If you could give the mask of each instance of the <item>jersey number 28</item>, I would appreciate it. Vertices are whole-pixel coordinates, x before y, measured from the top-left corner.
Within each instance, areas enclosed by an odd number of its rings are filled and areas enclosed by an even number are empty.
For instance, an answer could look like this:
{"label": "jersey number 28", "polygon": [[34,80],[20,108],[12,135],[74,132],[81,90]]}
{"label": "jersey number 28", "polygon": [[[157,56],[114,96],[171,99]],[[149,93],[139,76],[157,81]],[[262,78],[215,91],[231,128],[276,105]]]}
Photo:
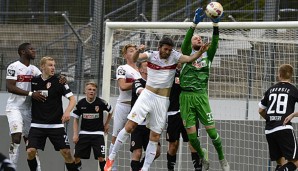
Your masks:
{"label": "jersey number 28", "polygon": [[[267,112],[269,114],[273,114],[275,113],[280,114],[284,114],[286,113],[288,98],[288,94],[286,94],[280,93],[282,94],[270,94],[269,97],[269,101],[272,101],[269,108]],[[273,107],[275,106],[276,106],[274,110]]]}

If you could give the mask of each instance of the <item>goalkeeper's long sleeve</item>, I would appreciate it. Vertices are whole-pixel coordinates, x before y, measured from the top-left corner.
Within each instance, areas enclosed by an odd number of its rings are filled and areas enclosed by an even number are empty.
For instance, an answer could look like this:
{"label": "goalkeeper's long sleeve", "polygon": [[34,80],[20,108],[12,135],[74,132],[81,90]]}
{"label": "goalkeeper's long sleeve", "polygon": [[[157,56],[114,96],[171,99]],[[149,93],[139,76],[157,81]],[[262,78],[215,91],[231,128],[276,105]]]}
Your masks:
{"label": "goalkeeper's long sleeve", "polygon": [[182,44],[181,49],[182,54],[186,55],[190,55],[192,52],[191,40],[194,32],[194,28],[189,28],[186,34]]}

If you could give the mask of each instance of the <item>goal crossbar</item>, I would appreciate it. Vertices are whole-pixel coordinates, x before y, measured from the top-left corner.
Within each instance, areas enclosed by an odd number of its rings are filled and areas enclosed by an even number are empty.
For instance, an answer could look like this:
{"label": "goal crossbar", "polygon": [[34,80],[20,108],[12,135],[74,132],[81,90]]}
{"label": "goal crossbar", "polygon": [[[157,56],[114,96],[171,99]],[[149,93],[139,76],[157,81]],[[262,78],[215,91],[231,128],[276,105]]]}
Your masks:
{"label": "goal crossbar", "polygon": [[[116,29],[187,29],[191,26],[191,22],[105,22],[105,38],[104,57],[103,76],[102,93],[102,97],[107,100],[109,100],[110,96],[111,69],[112,59],[113,37],[113,31]],[[289,29],[298,28],[298,21],[285,21],[287,22],[281,21],[283,22],[223,22],[219,23],[219,28],[222,29]],[[212,22],[203,22],[197,25],[198,28],[205,29],[212,28]]]}

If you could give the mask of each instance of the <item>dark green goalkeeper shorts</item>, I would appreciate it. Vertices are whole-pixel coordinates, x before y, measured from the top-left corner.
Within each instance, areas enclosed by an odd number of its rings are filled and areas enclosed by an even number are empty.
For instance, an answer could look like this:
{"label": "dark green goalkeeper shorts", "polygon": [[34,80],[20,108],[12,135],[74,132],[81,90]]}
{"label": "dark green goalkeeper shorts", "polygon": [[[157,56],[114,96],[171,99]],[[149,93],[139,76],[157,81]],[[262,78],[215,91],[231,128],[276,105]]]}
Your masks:
{"label": "dark green goalkeeper shorts", "polygon": [[202,124],[206,126],[213,125],[214,125],[214,122],[210,107],[208,96],[206,93],[200,94],[196,92],[190,92],[182,91],[180,95],[180,107],[181,117],[183,121],[184,127],[189,128],[196,125],[196,121],[199,119]]}

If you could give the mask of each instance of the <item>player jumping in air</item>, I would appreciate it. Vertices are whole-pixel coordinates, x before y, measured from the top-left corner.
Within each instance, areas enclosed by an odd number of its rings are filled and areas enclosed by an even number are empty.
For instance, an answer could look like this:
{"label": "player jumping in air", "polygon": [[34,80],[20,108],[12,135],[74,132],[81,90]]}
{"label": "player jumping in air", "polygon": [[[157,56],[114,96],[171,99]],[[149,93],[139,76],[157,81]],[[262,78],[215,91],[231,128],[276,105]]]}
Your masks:
{"label": "player jumping in air", "polygon": [[[208,170],[209,168],[209,163],[207,160],[205,152],[201,148],[200,142],[197,138],[196,120],[197,122],[198,118],[205,127],[207,133],[211,139],[214,146],[218,154],[218,157],[223,171],[230,171],[230,166],[225,158],[220,137],[215,127],[215,126],[210,106],[208,96],[208,83],[210,67],[215,55],[218,46],[219,34],[218,23],[223,15],[217,19],[213,19],[213,34],[210,46],[206,53],[202,54],[198,59],[192,62],[187,63],[183,65],[180,74],[180,85],[182,91],[180,95],[180,106],[181,116],[185,127],[187,131],[188,137],[191,144],[195,149],[203,160],[202,162],[205,169]],[[192,26],[188,29],[181,48],[182,53],[188,55],[196,53],[203,45],[202,38],[198,35],[194,35],[194,31],[198,23],[202,21],[205,16],[202,8],[198,8],[195,13],[195,14]]]}
{"label": "player jumping in air", "polygon": [[[110,154],[113,147],[118,134],[120,131],[124,126],[127,120],[127,116],[129,113],[131,109],[131,90],[133,81],[137,79],[141,78],[141,76],[136,65],[136,60],[133,59],[133,55],[136,51],[137,50],[137,46],[133,44],[126,44],[122,49],[122,54],[126,61],[126,65],[121,65],[117,68],[116,73],[116,77],[119,89],[119,97],[118,97],[114,112],[113,127],[112,138],[109,150],[109,154]],[[112,171],[117,171],[117,160],[115,160],[115,165],[114,163]]]}

